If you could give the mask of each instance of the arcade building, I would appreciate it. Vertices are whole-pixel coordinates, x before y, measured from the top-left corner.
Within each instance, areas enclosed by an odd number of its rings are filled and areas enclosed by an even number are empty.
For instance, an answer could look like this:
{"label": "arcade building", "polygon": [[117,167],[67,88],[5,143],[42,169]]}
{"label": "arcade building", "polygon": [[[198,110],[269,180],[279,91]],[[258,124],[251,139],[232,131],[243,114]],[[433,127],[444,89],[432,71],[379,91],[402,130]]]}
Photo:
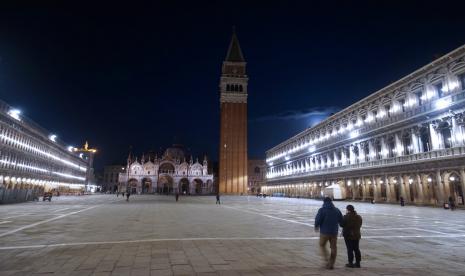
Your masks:
{"label": "arcade building", "polygon": [[426,205],[441,205],[453,199],[458,207],[464,206],[465,176],[465,45],[464,45],[397,81],[387,86],[331,116],[313,127],[307,129],[270,149],[266,152],[267,172],[267,184],[261,190],[266,193],[285,196],[317,198],[327,194],[327,191],[337,191],[337,197],[342,199],[361,200],[373,200],[377,202],[399,202],[402,197],[407,204]]}

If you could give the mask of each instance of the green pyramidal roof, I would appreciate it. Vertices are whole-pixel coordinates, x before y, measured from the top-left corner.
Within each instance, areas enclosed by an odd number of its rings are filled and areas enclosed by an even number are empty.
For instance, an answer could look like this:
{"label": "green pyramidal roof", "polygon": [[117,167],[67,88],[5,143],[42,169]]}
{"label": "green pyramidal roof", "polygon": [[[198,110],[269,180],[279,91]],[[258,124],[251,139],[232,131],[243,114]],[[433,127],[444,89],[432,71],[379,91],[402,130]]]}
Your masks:
{"label": "green pyramidal roof", "polygon": [[237,36],[235,32],[233,32],[232,38],[229,46],[225,61],[236,62],[244,62],[245,60],[242,53]]}

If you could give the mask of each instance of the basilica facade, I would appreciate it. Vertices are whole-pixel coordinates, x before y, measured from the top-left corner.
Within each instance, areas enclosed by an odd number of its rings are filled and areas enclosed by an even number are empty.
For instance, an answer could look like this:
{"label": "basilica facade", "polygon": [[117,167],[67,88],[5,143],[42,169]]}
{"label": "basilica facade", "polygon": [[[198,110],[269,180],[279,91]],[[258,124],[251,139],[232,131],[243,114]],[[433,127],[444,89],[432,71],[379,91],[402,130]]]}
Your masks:
{"label": "basilica facade", "polygon": [[356,200],[373,200],[377,202],[399,202],[402,198],[407,204],[428,205],[441,205],[452,199],[459,206],[464,206],[465,172],[465,45],[457,49],[331,116],[317,125],[302,132],[267,151],[267,183],[262,189],[264,193],[287,196],[315,198],[330,195],[336,198]]}
{"label": "basilica facade", "polygon": [[156,156],[152,156],[137,158],[128,158],[128,164],[119,175],[118,180],[119,191],[129,191],[134,194],[152,193],[169,194],[187,194],[194,195],[211,194],[215,192],[213,184],[213,174],[209,174],[208,169],[208,162],[205,156],[201,164],[196,158],[195,162],[192,157],[187,159],[186,154],[182,146],[178,145],[173,145],[173,147],[166,149],[161,158]]}

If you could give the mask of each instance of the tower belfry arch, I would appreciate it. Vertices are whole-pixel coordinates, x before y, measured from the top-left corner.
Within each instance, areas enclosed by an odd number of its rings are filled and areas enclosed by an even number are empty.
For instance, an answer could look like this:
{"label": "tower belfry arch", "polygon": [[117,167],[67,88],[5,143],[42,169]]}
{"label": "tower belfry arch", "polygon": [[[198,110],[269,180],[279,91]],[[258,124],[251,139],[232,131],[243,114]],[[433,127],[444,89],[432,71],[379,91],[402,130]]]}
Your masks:
{"label": "tower belfry arch", "polygon": [[248,77],[246,74],[246,63],[235,31],[234,29],[225,59],[222,66],[222,74],[220,80],[220,103],[221,123],[220,127],[219,186],[219,192],[225,194],[241,194],[247,192],[247,94]]}

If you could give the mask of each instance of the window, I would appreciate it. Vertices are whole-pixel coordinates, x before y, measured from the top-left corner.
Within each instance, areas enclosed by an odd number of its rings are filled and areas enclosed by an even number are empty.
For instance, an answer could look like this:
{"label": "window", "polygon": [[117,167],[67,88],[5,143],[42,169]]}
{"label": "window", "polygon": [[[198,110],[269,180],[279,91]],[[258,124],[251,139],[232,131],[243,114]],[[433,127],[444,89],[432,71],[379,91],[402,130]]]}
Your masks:
{"label": "window", "polygon": [[420,91],[415,91],[414,94],[418,103],[418,106],[421,106],[422,104],[422,92]]}
{"label": "window", "polygon": [[405,112],[405,99],[401,99],[400,101],[399,99],[399,102],[402,108],[402,112]]}
{"label": "window", "polygon": [[464,90],[465,90],[465,73],[463,73],[457,76],[461,85],[461,89]]}
{"label": "window", "polygon": [[257,174],[261,173],[260,172],[260,168],[259,167],[255,167],[254,172]]}
{"label": "window", "polygon": [[442,82],[440,82],[434,85],[434,86],[438,94],[438,97],[442,97],[443,96],[443,92],[442,90],[443,86]]}

